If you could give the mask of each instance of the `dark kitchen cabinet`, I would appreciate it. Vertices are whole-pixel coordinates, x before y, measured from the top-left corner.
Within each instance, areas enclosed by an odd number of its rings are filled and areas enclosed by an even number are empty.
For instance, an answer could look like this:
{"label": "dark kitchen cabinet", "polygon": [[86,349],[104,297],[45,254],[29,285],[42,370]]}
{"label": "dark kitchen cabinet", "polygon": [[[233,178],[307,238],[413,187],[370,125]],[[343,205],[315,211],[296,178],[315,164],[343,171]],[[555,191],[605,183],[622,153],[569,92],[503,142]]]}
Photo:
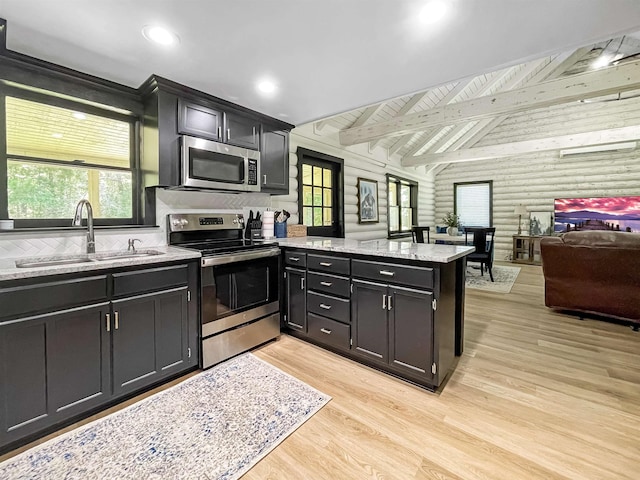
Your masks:
{"label": "dark kitchen cabinet", "polygon": [[187,316],[187,286],[172,291],[150,294],[114,301],[112,306],[113,340],[113,370],[114,394],[119,395],[135,390],[154,382],[161,377],[184,368],[188,361]]}
{"label": "dark kitchen cabinet", "polygon": [[73,421],[98,408],[103,408],[122,397],[159,383],[164,379],[195,367],[198,363],[198,310],[197,299],[199,267],[197,261],[186,264],[167,264],[150,268],[124,268],[103,274],[84,277],[75,274],[0,282],[0,413],[0,453],[45,433],[62,424]]}
{"label": "dark kitchen cabinet", "polygon": [[225,129],[224,134],[225,142],[231,144],[251,149],[260,150],[260,135],[261,125],[259,121],[249,117],[230,112],[226,112],[224,117],[225,121]]}
{"label": "dark kitchen cabinet", "polygon": [[286,316],[286,323],[288,327],[294,329],[303,333],[307,333],[307,316],[306,293],[306,271],[287,267],[285,270],[285,289],[287,301]]}
{"label": "dark kitchen cabinet", "polygon": [[279,194],[289,194],[289,132],[285,131],[271,131],[265,126],[262,136],[261,161],[261,191],[266,193]]}
{"label": "dark kitchen cabinet", "polygon": [[388,287],[384,285],[361,281],[353,279],[352,310],[352,320],[353,352],[379,362],[387,363],[389,358],[387,305]]}
{"label": "dark kitchen cabinet", "polygon": [[199,104],[179,99],[178,104],[178,133],[189,135],[216,141],[223,141],[223,113],[215,109],[209,108]]}

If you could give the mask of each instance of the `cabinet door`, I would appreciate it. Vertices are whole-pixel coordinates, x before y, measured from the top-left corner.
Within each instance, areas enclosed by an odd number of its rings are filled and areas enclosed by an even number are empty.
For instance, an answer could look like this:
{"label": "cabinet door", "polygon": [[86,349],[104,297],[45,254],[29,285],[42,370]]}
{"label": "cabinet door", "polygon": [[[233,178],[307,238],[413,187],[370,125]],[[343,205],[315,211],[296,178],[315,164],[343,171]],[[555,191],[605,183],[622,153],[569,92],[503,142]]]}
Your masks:
{"label": "cabinet door", "polygon": [[264,131],[262,135],[261,164],[261,191],[268,193],[276,193],[289,194],[289,146],[288,139],[289,133],[284,131]]}
{"label": "cabinet door", "polygon": [[142,388],[153,383],[162,377],[181,370],[187,361],[188,342],[187,337],[187,286],[170,290],[114,301],[112,305],[113,314],[112,339],[113,387],[115,396]]}
{"label": "cabinet door", "polygon": [[178,132],[182,134],[192,135],[217,141],[222,141],[222,129],[223,123],[222,112],[180,99],[178,103]]}
{"label": "cabinet door", "polygon": [[306,271],[289,268],[286,268],[286,287],[287,309],[287,315],[286,322],[289,327],[307,334],[306,294]]}
{"label": "cabinet door", "polygon": [[398,287],[390,287],[389,332],[390,364],[397,368],[401,368],[411,374],[432,377],[431,368],[433,360],[433,312],[432,305],[433,293]]}
{"label": "cabinet door", "polygon": [[110,327],[108,323],[109,302],[97,305],[51,315],[49,319],[47,341],[49,350],[47,354],[49,377],[49,393],[52,410],[62,417],[69,417],[106,402],[111,397],[110,372]]}
{"label": "cabinet door", "polygon": [[231,144],[255,150],[259,150],[260,146],[260,130],[261,124],[256,120],[232,113],[225,113],[225,141]]}
{"label": "cabinet door", "polygon": [[46,315],[14,322],[0,326],[0,446],[41,429],[53,423],[47,403],[47,338],[46,332],[47,328]]}
{"label": "cabinet door", "polygon": [[388,362],[388,329],[387,310],[388,290],[386,285],[353,280],[352,307],[352,320],[353,350],[357,353],[370,359],[386,363]]}

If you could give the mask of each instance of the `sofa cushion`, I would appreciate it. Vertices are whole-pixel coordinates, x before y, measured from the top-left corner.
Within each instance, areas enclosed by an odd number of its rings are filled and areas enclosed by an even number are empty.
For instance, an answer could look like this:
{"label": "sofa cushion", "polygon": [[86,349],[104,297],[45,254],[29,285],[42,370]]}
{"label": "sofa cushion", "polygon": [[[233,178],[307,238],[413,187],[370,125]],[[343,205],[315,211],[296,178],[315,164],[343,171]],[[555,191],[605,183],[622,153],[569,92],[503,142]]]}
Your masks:
{"label": "sofa cushion", "polygon": [[607,247],[640,249],[640,233],[631,233],[614,231],[596,230],[591,231],[575,231],[562,234],[561,237],[565,245],[575,245],[595,247]]}

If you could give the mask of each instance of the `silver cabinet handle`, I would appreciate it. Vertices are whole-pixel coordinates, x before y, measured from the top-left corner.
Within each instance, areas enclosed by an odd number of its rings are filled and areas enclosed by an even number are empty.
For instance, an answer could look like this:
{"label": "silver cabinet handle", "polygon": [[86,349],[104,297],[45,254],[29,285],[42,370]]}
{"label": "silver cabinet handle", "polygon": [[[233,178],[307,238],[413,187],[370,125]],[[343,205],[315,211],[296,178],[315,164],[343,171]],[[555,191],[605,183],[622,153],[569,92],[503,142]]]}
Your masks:
{"label": "silver cabinet handle", "polygon": [[114,313],[114,325],[116,330],[120,329],[119,328],[119,314],[116,310]]}
{"label": "silver cabinet handle", "polygon": [[324,286],[330,287],[332,286],[332,282],[328,282],[322,281],[319,283]]}
{"label": "silver cabinet handle", "polygon": [[220,140],[222,137],[222,128],[220,125],[217,130],[218,132],[218,136]]}
{"label": "silver cabinet handle", "polygon": [[387,303],[388,310],[391,310],[392,308],[392,295],[389,295],[388,300],[388,305]]}
{"label": "silver cabinet handle", "polygon": [[322,303],[318,305],[321,306],[319,307],[327,310],[329,310],[333,307],[331,305],[327,305]]}
{"label": "silver cabinet handle", "polygon": [[387,295],[385,294],[383,294],[382,305],[382,309],[386,309],[387,308],[386,305],[386,301]]}
{"label": "silver cabinet handle", "polygon": [[304,290],[305,288],[305,281],[304,277],[302,278],[301,279],[301,290]]}
{"label": "silver cabinet handle", "polygon": [[110,332],[110,315],[108,312],[105,317],[106,317],[106,331],[109,332]]}
{"label": "silver cabinet handle", "polygon": [[390,276],[394,276],[395,274],[395,272],[388,271],[384,270],[380,270],[379,272],[381,275]]}
{"label": "silver cabinet handle", "polygon": [[320,266],[330,267],[332,264],[333,263],[327,262],[320,262]]}
{"label": "silver cabinet handle", "polygon": [[252,128],[254,141],[255,141],[256,133],[256,128],[254,125]]}
{"label": "silver cabinet handle", "polygon": [[328,329],[322,328],[321,327],[320,331],[325,334],[330,335],[332,331]]}
{"label": "silver cabinet handle", "polygon": [[266,184],[267,182],[267,176],[265,173],[263,176],[263,184]]}
{"label": "silver cabinet handle", "polygon": [[230,132],[230,128],[228,128],[227,131],[227,140],[230,140],[231,139]]}
{"label": "silver cabinet handle", "polygon": [[301,259],[298,257],[289,257],[289,260],[296,262],[297,262]]}

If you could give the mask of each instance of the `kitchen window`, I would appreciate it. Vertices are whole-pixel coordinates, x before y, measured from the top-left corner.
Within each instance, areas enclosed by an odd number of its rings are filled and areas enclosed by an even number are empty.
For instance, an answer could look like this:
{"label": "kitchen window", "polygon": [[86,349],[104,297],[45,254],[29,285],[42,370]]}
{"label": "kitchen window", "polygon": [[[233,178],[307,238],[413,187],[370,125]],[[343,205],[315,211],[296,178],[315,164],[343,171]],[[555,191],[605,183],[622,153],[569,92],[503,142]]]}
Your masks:
{"label": "kitchen window", "polygon": [[138,207],[137,196],[138,175],[135,166],[135,140],[136,118],[126,114],[71,100],[47,95],[42,93],[17,89],[7,89],[4,94],[5,154],[0,162],[1,173],[6,180],[6,190],[0,193],[0,214],[5,210],[18,227],[44,227],[69,226],[78,200],[85,198],[91,202],[96,225],[136,224]]}
{"label": "kitchen window", "polygon": [[454,183],[454,212],[460,216],[461,226],[492,227],[492,181],[481,181],[479,182],[468,182]]}
{"label": "kitchen window", "polygon": [[417,225],[417,209],[418,183],[410,180],[387,174],[388,210],[388,235],[390,238],[407,236],[410,234],[412,226]]}

